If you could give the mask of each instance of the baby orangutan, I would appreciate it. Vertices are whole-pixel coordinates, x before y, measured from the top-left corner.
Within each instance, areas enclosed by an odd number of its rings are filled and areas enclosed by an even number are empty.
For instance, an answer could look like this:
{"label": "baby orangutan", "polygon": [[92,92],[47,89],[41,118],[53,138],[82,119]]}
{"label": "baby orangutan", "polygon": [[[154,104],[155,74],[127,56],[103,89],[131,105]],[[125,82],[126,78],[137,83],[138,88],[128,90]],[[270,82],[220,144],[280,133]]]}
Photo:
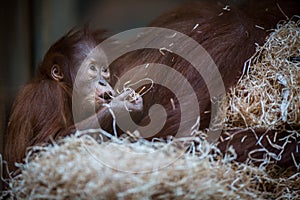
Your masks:
{"label": "baby orangutan", "polygon": [[13,106],[8,127],[8,132],[5,149],[5,158],[8,162],[9,170],[15,170],[15,162],[21,162],[25,155],[27,148],[31,146],[49,142],[51,138],[55,139],[73,133],[78,129],[88,129],[101,127],[103,129],[110,132],[112,129],[112,117],[110,109],[116,114],[121,114],[130,110],[133,115],[142,111],[143,105],[142,97],[138,97],[132,101],[127,100],[130,92],[125,92],[119,95],[116,95],[109,83],[110,79],[110,72],[107,65],[103,51],[96,49],[92,51],[103,39],[104,31],[92,31],[85,28],[83,30],[75,31],[71,31],[55,43],[48,51],[38,69],[36,77],[24,86],[17,96]]}

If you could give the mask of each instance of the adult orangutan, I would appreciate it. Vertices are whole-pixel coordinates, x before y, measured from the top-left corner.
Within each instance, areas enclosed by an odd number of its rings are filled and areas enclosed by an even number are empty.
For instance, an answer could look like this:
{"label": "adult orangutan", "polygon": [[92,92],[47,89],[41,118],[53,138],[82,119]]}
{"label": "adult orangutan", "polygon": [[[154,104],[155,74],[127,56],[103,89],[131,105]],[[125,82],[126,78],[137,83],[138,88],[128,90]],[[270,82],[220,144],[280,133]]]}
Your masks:
{"label": "adult orangutan", "polygon": [[[197,41],[210,55],[218,67],[226,89],[236,84],[242,73],[244,62],[250,58],[255,51],[256,44],[263,45],[269,30],[276,27],[276,24],[281,20],[299,13],[300,1],[265,1],[236,1],[232,2],[220,1],[193,1],[163,14],[150,24],[151,27],[163,27],[183,33]],[[207,86],[212,82],[206,82],[190,63],[176,54],[169,51],[161,51],[161,49],[143,49],[128,53],[117,60],[110,67],[112,74],[112,86],[127,72],[137,66],[148,63],[160,63],[171,67],[179,72],[188,80],[196,93],[200,110],[200,129],[205,129],[209,127],[211,114],[211,98]],[[262,145],[269,151],[277,155],[282,151],[281,158],[273,161],[277,164],[284,167],[294,166],[292,152],[296,160],[300,160],[300,155],[296,153],[298,138],[296,138],[287,145],[284,150],[275,148],[268,142],[268,138],[273,140],[278,131],[277,142],[282,147],[284,137],[289,133],[278,130],[273,130],[257,129],[255,130],[242,130],[231,131],[231,134],[235,136],[226,141],[219,141],[219,147],[224,153],[229,146],[233,146],[237,154],[237,161],[245,161],[248,157],[249,152],[255,149],[260,149]],[[161,131],[155,135],[149,137],[150,139],[154,137],[165,137],[176,134],[181,121],[181,109],[174,93],[165,87],[155,85],[147,94],[143,96],[144,102],[144,111],[146,111],[154,104],[162,104],[167,113],[167,119]],[[252,156],[258,160],[263,160],[265,156],[266,151],[255,152]],[[143,125],[148,124],[150,120],[147,112],[144,112],[144,116],[139,124]],[[246,136],[247,138],[246,142],[241,143],[242,138]],[[161,73],[160,70],[152,73]],[[263,139],[258,143],[258,138]],[[179,91],[181,86],[177,86]],[[171,43],[167,48],[174,44]],[[193,104],[191,107],[198,106]],[[186,100],[188,104],[188,96]]]}

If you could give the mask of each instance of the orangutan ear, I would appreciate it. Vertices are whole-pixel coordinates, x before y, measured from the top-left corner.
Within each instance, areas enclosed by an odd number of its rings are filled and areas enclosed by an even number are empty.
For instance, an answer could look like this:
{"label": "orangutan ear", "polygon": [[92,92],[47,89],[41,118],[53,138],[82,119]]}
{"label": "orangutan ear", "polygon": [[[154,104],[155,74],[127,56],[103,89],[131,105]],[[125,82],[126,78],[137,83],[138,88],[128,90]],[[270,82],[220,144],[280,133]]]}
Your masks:
{"label": "orangutan ear", "polygon": [[51,75],[53,79],[57,81],[61,81],[63,78],[64,77],[62,72],[60,66],[56,64],[54,64],[51,69]]}

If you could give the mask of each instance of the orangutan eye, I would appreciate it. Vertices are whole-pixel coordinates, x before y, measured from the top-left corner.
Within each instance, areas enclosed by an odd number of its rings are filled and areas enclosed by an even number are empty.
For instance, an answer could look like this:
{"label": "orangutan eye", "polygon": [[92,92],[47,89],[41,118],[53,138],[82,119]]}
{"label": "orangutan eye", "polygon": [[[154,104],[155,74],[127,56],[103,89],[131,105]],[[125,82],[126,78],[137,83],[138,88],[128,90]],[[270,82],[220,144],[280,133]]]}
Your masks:
{"label": "orangutan eye", "polygon": [[102,68],[102,72],[107,73],[109,71],[108,68]]}
{"label": "orangutan eye", "polygon": [[89,68],[89,69],[93,71],[97,71],[96,67],[94,65],[90,65]]}

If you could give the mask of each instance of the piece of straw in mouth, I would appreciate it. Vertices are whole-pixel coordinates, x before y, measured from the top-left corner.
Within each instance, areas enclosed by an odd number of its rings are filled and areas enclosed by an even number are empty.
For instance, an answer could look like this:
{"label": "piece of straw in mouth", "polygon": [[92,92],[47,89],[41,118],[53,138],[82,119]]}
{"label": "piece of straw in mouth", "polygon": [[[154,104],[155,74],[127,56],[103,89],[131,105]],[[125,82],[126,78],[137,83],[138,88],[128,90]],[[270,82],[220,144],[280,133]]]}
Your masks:
{"label": "piece of straw in mouth", "polygon": [[129,102],[132,102],[136,100],[144,90],[146,87],[147,86],[143,86],[138,92],[134,92],[131,94]]}

